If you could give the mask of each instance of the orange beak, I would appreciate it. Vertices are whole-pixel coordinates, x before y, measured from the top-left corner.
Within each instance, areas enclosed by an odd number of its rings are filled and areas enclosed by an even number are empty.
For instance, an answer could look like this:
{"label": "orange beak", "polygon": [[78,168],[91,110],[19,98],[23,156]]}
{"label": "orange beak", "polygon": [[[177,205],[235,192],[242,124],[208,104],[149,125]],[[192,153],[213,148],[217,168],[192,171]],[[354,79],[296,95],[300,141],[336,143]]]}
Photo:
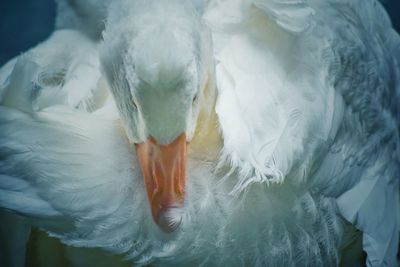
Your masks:
{"label": "orange beak", "polygon": [[185,181],[186,151],[186,137],[184,133],[167,145],[159,145],[155,139],[151,137],[143,143],[135,145],[137,155],[143,175],[148,198],[150,205],[153,218],[157,225],[165,232],[172,232],[180,225],[181,219],[181,210],[183,206],[184,199]]}

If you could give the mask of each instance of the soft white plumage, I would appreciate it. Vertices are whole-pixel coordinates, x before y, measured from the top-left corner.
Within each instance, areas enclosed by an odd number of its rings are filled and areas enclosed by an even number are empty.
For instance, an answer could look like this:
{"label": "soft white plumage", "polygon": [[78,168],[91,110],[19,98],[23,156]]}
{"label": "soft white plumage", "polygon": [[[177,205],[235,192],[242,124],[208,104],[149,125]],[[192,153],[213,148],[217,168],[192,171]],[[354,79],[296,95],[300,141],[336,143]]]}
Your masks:
{"label": "soft white plumage", "polygon": [[[100,1],[89,1],[83,6],[73,1],[59,1],[58,30],[47,41],[5,66],[0,73],[0,206],[27,217],[26,223],[43,230],[70,246],[103,249],[118,254],[139,265],[170,266],[335,266],[339,264],[343,245],[351,235],[343,234],[358,228],[362,233],[368,266],[396,266],[399,226],[399,164],[400,40],[381,5],[375,1],[298,1],[252,0],[196,1],[182,5],[182,1],[117,1],[110,5],[103,42],[97,39],[103,29],[101,23],[106,17],[106,5]],[[152,221],[138,164],[131,143],[149,134],[158,135],[159,128],[142,126],[147,117],[132,119],[132,106],[125,101],[138,93],[121,89],[126,78],[132,85],[138,76],[150,83],[163,75],[173,80],[182,61],[189,62],[184,53],[194,39],[199,47],[193,47],[194,64],[186,75],[199,78],[192,83],[208,89],[201,95],[198,110],[188,108],[185,124],[187,128],[198,126],[189,146],[185,206],[169,216],[183,220],[174,234],[163,234]],[[163,47],[152,43],[159,35],[164,45],[182,44],[181,53],[146,54],[146,51],[158,51]],[[157,27],[164,23],[166,32],[177,29],[176,42],[164,37]],[[209,50],[207,35],[212,37],[213,52]],[[173,137],[175,128],[166,130]],[[160,68],[172,62],[169,69]],[[104,69],[101,75],[99,58]]]}

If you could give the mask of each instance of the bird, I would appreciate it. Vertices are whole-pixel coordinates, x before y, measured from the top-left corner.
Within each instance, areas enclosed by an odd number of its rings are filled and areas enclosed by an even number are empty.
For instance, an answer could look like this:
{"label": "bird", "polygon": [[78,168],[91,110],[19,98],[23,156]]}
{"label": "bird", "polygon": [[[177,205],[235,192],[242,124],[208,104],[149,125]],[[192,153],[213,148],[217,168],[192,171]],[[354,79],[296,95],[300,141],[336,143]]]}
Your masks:
{"label": "bird", "polygon": [[399,200],[400,38],[393,28],[386,12],[378,1],[256,0],[144,0],[92,1],[59,0],[55,31],[47,40],[6,64],[0,71],[0,193],[2,249],[11,264],[23,264],[31,229],[38,229],[64,246],[70,266],[111,265],[95,253],[96,264],[78,260],[81,251],[110,254],[120,264],[149,266],[396,266],[399,240]]}

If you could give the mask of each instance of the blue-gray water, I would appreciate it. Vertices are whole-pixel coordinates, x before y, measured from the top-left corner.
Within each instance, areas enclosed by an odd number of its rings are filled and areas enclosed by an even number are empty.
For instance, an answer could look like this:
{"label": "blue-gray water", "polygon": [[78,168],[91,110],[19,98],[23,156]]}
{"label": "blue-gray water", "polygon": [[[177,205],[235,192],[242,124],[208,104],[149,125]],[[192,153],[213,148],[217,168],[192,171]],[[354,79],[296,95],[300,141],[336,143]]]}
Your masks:
{"label": "blue-gray water", "polygon": [[[55,6],[53,0],[0,0],[0,66],[15,56],[35,45],[46,38],[54,28]],[[386,8],[392,19],[394,27],[400,32],[400,0],[382,0]]]}

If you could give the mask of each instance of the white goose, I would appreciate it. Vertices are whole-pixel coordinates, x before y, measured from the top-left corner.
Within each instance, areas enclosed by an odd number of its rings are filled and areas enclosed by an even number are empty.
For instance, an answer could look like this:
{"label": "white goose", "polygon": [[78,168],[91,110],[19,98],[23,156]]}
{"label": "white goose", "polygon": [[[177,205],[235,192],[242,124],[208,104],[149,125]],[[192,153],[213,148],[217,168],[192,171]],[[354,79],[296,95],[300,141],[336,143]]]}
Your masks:
{"label": "white goose", "polygon": [[[381,5],[373,0],[346,1],[342,0],[316,1],[237,0],[207,1],[155,0],[115,1],[108,7],[100,1],[77,2],[59,0],[58,29],[47,41],[4,66],[0,74],[0,208],[22,215],[24,219],[2,211],[3,257],[24,250],[30,227],[38,227],[68,246],[100,249],[122,255],[130,264],[160,266],[334,266],[349,260],[342,251],[358,228],[362,233],[362,245],[367,254],[366,266],[396,266],[399,226],[399,162],[400,40]],[[102,30],[101,20],[108,18],[102,40],[96,41]],[[20,265],[23,252],[17,258],[9,257],[10,264]],[[89,264],[70,260],[73,266],[85,266]],[[350,260],[358,261],[351,253]]]}

